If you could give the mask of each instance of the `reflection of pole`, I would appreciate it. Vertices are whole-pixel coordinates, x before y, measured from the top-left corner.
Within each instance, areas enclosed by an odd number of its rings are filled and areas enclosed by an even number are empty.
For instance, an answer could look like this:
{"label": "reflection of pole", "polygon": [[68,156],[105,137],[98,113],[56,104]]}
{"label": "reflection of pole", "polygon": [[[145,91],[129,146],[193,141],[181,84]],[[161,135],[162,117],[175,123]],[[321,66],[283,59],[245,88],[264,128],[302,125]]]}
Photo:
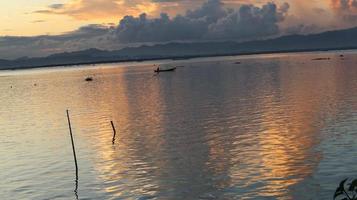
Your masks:
{"label": "reflection of pole", "polygon": [[[69,112],[67,109],[66,113],[67,111],[67,116],[70,133],[72,146],[72,147],[74,159],[76,171],[76,182],[78,186],[78,167],[75,148],[73,137],[71,126],[70,118],[69,116]],[[76,188],[75,193],[77,189],[78,188]]]}
{"label": "reflection of pole", "polygon": [[113,136],[112,143],[114,146],[116,134],[116,131],[113,121],[111,121],[111,125],[113,130]]}
{"label": "reflection of pole", "polygon": [[78,200],[79,200],[78,191],[78,179],[76,179],[75,184],[75,190],[74,191],[75,195],[75,199]]}

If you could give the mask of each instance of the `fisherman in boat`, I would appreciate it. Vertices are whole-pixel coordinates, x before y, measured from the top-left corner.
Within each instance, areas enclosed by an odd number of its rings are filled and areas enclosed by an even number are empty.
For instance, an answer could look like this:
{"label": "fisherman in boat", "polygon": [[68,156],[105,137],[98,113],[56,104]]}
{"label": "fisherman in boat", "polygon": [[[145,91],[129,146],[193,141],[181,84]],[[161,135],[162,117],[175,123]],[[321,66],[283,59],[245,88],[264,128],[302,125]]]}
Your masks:
{"label": "fisherman in boat", "polygon": [[[160,69],[159,65],[154,71],[155,73],[166,72],[170,72],[175,71],[176,67],[170,68],[168,68]],[[156,65],[155,66],[156,68]]]}
{"label": "fisherman in boat", "polygon": [[157,66],[156,70],[154,70],[154,72],[159,73],[160,71],[160,67],[155,64],[154,65],[155,68]]}

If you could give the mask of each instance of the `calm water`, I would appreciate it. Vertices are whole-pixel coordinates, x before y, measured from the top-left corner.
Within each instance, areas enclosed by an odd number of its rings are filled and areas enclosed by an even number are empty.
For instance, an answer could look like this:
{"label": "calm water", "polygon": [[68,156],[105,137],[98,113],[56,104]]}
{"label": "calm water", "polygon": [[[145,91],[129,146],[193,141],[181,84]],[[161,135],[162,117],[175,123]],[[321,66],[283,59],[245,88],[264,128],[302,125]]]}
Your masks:
{"label": "calm water", "polygon": [[[76,199],[74,165],[65,109],[70,110],[79,168],[78,199],[178,199],[331,199],[339,182],[346,177],[354,177],[357,173],[357,52],[347,52],[344,61],[337,56],[341,53],[331,53],[290,54],[198,59],[176,63],[185,66],[172,73],[163,73],[153,77],[152,63],[138,63],[99,65],[90,67],[41,69],[0,72],[0,197],[7,200],[30,199]],[[111,119],[117,128],[117,139],[114,146],[111,142],[112,136]],[[313,62],[312,58],[329,56],[331,60]],[[85,82],[84,78],[89,75],[94,77],[94,82]]]}

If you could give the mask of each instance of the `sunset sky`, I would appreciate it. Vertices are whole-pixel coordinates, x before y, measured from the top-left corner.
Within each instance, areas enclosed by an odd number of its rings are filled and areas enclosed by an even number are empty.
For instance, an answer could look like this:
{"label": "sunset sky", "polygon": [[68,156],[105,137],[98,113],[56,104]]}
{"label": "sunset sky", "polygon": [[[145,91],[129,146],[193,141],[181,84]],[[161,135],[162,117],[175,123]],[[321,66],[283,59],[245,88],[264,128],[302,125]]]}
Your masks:
{"label": "sunset sky", "polygon": [[[277,0],[273,1],[267,0],[210,0],[13,0],[0,2],[0,14],[1,18],[0,35],[0,58],[13,58],[17,56],[35,56],[70,50],[83,49],[93,47],[108,49],[113,49],[132,44],[147,42],[165,42],[173,40],[183,41],[220,39],[247,40],[278,36],[288,34],[298,34],[313,33],[328,30],[357,26],[357,0]],[[37,49],[32,53],[26,53],[29,49]],[[203,32],[187,29],[198,29],[207,31]],[[123,18],[129,15],[133,18]],[[148,29],[155,26],[155,30]],[[141,13],[147,14],[140,17]],[[160,15],[164,12],[168,15]],[[17,50],[11,52],[12,48]]]}

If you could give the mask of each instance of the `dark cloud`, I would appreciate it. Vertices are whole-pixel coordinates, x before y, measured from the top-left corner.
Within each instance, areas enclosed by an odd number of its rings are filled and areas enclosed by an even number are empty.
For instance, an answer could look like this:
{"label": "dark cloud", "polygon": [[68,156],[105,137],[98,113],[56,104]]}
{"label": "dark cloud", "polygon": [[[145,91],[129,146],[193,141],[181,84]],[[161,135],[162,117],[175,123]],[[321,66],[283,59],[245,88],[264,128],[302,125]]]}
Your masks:
{"label": "dark cloud", "polygon": [[353,7],[357,8],[357,0],[353,0],[351,4]]}
{"label": "dark cloud", "polygon": [[286,13],[289,11],[290,5],[286,2],[284,3],[283,4],[279,9],[280,12],[285,14]]}
{"label": "dark cloud", "polygon": [[43,14],[50,14],[54,13],[50,10],[37,10],[35,11],[34,12],[34,13]]}
{"label": "dark cloud", "polygon": [[176,40],[203,40],[212,39],[223,40],[227,39],[242,40],[246,40],[272,36],[279,33],[278,23],[284,20],[289,8],[289,4],[285,3],[279,9],[275,3],[267,3],[261,7],[257,7],[253,5],[243,5],[237,10],[224,8],[223,3],[219,0],[209,0],[196,10],[190,10],[184,15],[179,15],[171,19],[167,14],[163,13],[159,18],[149,19],[145,14],[141,14],[139,17],[129,16],[124,17],[117,28],[115,33],[120,42],[128,43],[133,42],[162,42]]}
{"label": "dark cloud", "polygon": [[350,5],[349,4],[349,0],[340,0],[340,7],[342,10],[346,10],[349,9]]}
{"label": "dark cloud", "polygon": [[335,11],[338,16],[339,17],[346,22],[353,23],[351,24],[355,24],[357,20],[357,0],[332,0],[333,7]]}
{"label": "dark cloud", "polygon": [[60,9],[64,7],[66,5],[62,4],[52,4],[48,6],[49,8],[54,9]]}
{"label": "dark cloud", "polygon": [[34,11],[34,13],[43,14],[54,14],[58,11],[64,8],[65,6],[65,4],[50,4],[52,5],[48,5],[47,9],[38,10]]}
{"label": "dark cloud", "polygon": [[204,19],[209,23],[213,23],[226,16],[227,14],[227,9],[226,11],[223,7],[224,4],[219,0],[208,0],[207,2],[202,5],[202,7],[195,10],[188,10],[186,14],[186,17],[189,19]]}
{"label": "dark cloud", "polygon": [[206,20],[198,19],[189,19],[186,17],[180,15],[171,20],[167,14],[161,14],[161,17],[156,19],[148,19],[145,13],[138,17],[128,16],[124,17],[121,21],[115,32],[115,35],[119,41],[124,43],[141,42],[157,42],[179,40],[193,40],[200,39],[207,31],[208,25]]}
{"label": "dark cloud", "polygon": [[279,29],[278,23],[284,20],[284,16],[288,9],[287,4],[282,8],[283,12],[279,11],[278,10],[276,5],[272,3],[268,3],[261,8],[256,7],[252,5],[245,5],[241,6],[239,10],[235,11],[230,11],[226,17],[220,18],[215,24],[210,24],[208,34],[209,38],[224,39],[229,39],[246,40],[253,39],[262,38],[278,34],[280,30]]}
{"label": "dark cloud", "polygon": [[[170,18],[168,14],[162,13],[158,18],[149,18],[145,13],[137,17],[129,16],[122,18],[118,26],[109,25],[101,25],[95,24],[82,27],[75,31],[55,36],[19,37],[0,37],[0,58],[13,58],[25,56],[44,56],[55,53],[80,50],[89,48],[112,49],[116,49],[125,46],[136,44],[174,41],[192,41],[215,40],[238,40],[236,41],[259,39],[278,35],[280,31],[278,24],[284,20],[289,8],[289,4],[285,3],[279,7],[273,3],[268,3],[259,7],[252,5],[243,5],[238,9],[231,9],[225,8],[221,0],[208,0],[200,7],[193,10],[189,10],[183,15],[178,15]],[[63,4],[54,4],[52,9],[60,9]],[[153,0],[157,2],[165,2],[161,0]]]}
{"label": "dark cloud", "polygon": [[93,25],[84,26],[75,31],[59,35],[47,35],[31,37],[20,37],[12,36],[0,37],[0,58],[8,59],[12,59],[25,56],[36,57],[40,57],[49,55],[54,53],[58,53],[66,51],[74,51],[86,49],[95,47],[105,49],[116,49],[122,47],[117,43],[113,43],[114,39],[110,37],[110,33],[113,29],[102,25],[93,24]]}

